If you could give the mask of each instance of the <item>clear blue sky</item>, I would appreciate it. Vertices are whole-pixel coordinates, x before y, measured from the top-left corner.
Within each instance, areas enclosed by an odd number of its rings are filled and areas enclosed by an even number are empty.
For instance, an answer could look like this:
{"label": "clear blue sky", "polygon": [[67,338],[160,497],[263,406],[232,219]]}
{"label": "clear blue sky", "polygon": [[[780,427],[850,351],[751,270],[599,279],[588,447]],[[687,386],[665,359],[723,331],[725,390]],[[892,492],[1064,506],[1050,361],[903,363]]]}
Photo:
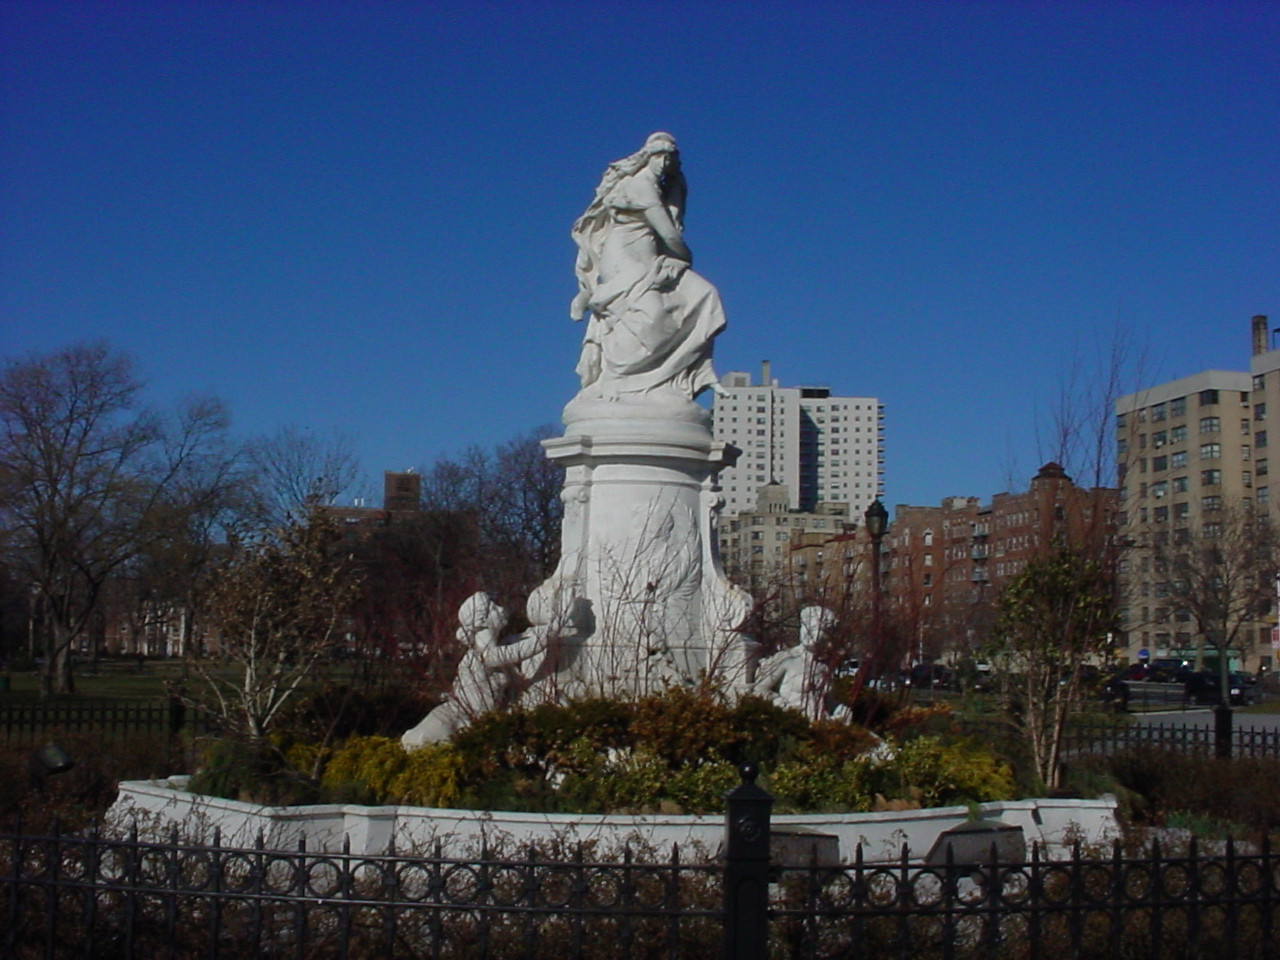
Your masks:
{"label": "clear blue sky", "polygon": [[887,408],[887,501],[928,504],[952,493],[987,496],[1037,467],[1036,412],[1050,407],[1071,355],[1116,332],[1146,347],[1151,379],[1247,365],[1249,317],[1264,312],[1280,327],[1280,2],[919,3],[485,2],[3,2],[0,15],[0,354],[15,355],[101,337],[137,357],[158,403],[192,390],[224,396],[244,435],[290,425],[351,435],[370,478],[555,422],[572,392],[580,328],[566,318],[574,284],[569,226],[586,205],[603,168],[661,128],[679,137],[691,190],[687,233],[701,272],[721,289],[731,322],[715,348],[717,370],[754,369],[767,357],[785,385],[825,383],[838,393],[879,396]]}

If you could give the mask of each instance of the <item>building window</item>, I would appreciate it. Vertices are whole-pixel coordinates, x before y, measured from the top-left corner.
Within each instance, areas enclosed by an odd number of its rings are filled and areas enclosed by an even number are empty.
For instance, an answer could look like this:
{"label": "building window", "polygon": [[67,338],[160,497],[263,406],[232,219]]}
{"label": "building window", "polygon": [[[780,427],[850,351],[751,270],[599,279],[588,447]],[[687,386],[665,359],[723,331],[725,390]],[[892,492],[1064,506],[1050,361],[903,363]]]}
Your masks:
{"label": "building window", "polygon": [[1202,460],[1213,459],[1218,459],[1221,455],[1221,446],[1217,443],[1209,443],[1201,445],[1200,450],[1200,457]]}
{"label": "building window", "polygon": [[1187,429],[1185,425],[1170,428],[1169,433],[1170,443],[1175,445],[1185,441],[1187,434]]}
{"label": "building window", "polygon": [[1199,392],[1199,402],[1200,406],[1204,406],[1215,405],[1219,403],[1219,391],[1216,389],[1206,389]]}
{"label": "building window", "polygon": [[1166,506],[1159,506],[1154,509],[1153,514],[1154,522],[1161,523],[1167,522],[1169,517],[1169,508]]}
{"label": "building window", "polygon": [[1152,472],[1163,471],[1168,468],[1168,460],[1167,456],[1160,456],[1152,458]]}
{"label": "building window", "polygon": [[1166,416],[1166,405],[1162,403],[1151,406],[1150,417],[1152,422],[1159,422],[1165,420]]}
{"label": "building window", "polygon": [[1252,377],[1252,389],[1255,391],[1263,391],[1265,384],[1265,375],[1259,374]]}
{"label": "building window", "polygon": [[1158,448],[1164,446],[1167,441],[1167,432],[1162,430],[1151,433],[1151,438],[1153,447]]}
{"label": "building window", "polygon": [[1169,400],[1169,410],[1171,418],[1177,418],[1185,415],[1186,411],[1186,396]]}
{"label": "building window", "polygon": [[1175,494],[1187,492],[1189,484],[1186,476],[1173,478],[1171,481],[1171,491]]}
{"label": "building window", "polygon": [[1217,522],[1210,522],[1202,525],[1202,536],[1206,539],[1217,539],[1221,537],[1222,533],[1222,524]]}
{"label": "building window", "polygon": [[1199,432],[1202,434],[1215,432],[1219,432],[1220,428],[1220,417],[1203,417],[1199,422]]}
{"label": "building window", "polygon": [[1201,471],[1201,486],[1207,486],[1220,485],[1222,473],[1220,469],[1210,469]]}
{"label": "building window", "polygon": [[1269,504],[1269,487],[1265,486],[1261,486],[1256,489],[1256,496],[1257,504],[1261,507]]}
{"label": "building window", "polygon": [[1175,520],[1187,520],[1189,513],[1189,503],[1183,502],[1174,505],[1173,515]]}
{"label": "building window", "polygon": [[1202,497],[1201,504],[1201,510],[1205,513],[1216,512],[1222,510],[1222,497],[1216,495]]}
{"label": "building window", "polygon": [[1171,468],[1176,469],[1181,468],[1186,466],[1188,461],[1187,452],[1181,451],[1172,454],[1170,457],[1170,464]]}
{"label": "building window", "polygon": [[1128,444],[1126,440],[1119,440],[1117,444],[1117,452],[1122,458],[1127,452],[1128,448]]}
{"label": "building window", "polygon": [[1252,473],[1249,471],[1243,471],[1241,475],[1243,488],[1252,488]]}
{"label": "building window", "polygon": [[1127,420],[1126,415],[1122,413],[1116,416],[1116,429],[1125,429]]}
{"label": "building window", "polygon": [[1254,434],[1254,446],[1260,449],[1267,447],[1267,442],[1268,440],[1266,431],[1256,431]]}
{"label": "building window", "polygon": [[1241,446],[1241,457],[1242,461],[1249,461],[1251,458],[1251,446],[1247,444]]}
{"label": "building window", "polygon": [[1269,469],[1269,458],[1260,458],[1255,465],[1255,469],[1256,475],[1260,478],[1268,475]]}
{"label": "building window", "polygon": [[[1168,481],[1159,481],[1151,484],[1150,489],[1151,496],[1155,498],[1164,498],[1168,493]],[[1061,517],[1054,517],[1057,519],[1064,519]]]}

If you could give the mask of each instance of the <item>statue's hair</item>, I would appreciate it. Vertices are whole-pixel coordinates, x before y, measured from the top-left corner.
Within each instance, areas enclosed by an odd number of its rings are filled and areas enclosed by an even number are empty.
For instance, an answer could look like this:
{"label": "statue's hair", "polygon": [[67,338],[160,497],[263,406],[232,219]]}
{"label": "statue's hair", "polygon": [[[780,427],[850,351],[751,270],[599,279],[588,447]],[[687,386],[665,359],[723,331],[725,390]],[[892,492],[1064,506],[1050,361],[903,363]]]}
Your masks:
{"label": "statue's hair", "polygon": [[650,135],[640,150],[609,165],[603,175],[591,203],[581,218],[575,224],[574,229],[575,233],[583,221],[604,208],[606,200],[613,189],[621,180],[637,173],[647,165],[652,156],[659,151],[657,146],[662,145],[662,152],[674,152],[678,150],[674,138],[669,134],[659,131]]}
{"label": "statue's hair", "polygon": [[[659,130],[651,134],[640,150],[609,165],[604,173],[593,198],[587,209],[574,223],[571,234],[580,250],[588,259],[586,263],[580,261],[578,269],[580,282],[591,283],[587,275],[595,272],[595,253],[592,249],[592,238],[607,222],[609,197],[620,182],[642,171],[654,155],[660,152],[671,152],[675,157],[675,163],[659,183],[660,192],[666,194],[668,186],[674,187],[684,181],[678,165],[678,149],[674,136]],[[683,208],[683,188],[676,188],[673,192],[679,195],[677,206]]]}

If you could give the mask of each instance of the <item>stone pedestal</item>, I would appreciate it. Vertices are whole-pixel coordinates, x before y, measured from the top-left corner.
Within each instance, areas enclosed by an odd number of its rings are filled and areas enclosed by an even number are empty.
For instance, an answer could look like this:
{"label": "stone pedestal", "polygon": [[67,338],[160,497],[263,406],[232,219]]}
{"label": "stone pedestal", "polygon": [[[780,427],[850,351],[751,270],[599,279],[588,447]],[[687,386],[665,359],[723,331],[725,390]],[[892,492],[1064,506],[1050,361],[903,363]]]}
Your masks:
{"label": "stone pedestal", "polygon": [[673,683],[695,683],[709,674],[731,688],[745,681],[746,641],[737,631],[751,610],[751,597],[725,579],[718,555],[714,518],[721,504],[714,475],[737,456],[737,449],[712,439],[707,411],[672,391],[610,399],[577,398],[564,409],[565,436],[543,442],[549,457],[566,468],[561,561],[555,574],[530,597],[529,613],[534,622],[569,621],[554,659],[556,673],[538,686],[552,685],[560,696],[651,692]]}

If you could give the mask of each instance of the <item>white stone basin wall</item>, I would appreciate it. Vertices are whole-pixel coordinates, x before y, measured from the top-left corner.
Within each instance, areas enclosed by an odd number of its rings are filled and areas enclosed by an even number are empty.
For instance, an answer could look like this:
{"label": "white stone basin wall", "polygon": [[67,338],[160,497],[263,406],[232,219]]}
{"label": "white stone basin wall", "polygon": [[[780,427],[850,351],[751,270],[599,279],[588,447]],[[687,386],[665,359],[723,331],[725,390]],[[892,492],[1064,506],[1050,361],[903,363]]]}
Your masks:
{"label": "white stone basin wall", "polygon": [[[484,842],[509,854],[528,842],[565,841],[597,841],[605,851],[615,849],[628,842],[669,853],[672,844],[679,845],[685,860],[712,859],[717,855],[724,835],[724,815],[646,815],[640,816],[483,811],[396,806],[325,805],[273,807],[193,794],[185,790],[190,777],[173,777],[165,780],[125,781],[106,818],[113,827],[126,830],[135,822],[143,833],[166,833],[177,823],[187,838],[208,841],[217,827],[225,845],[252,846],[261,832],[268,848],[293,849],[304,839],[308,850],[339,851],[348,838],[352,854],[384,854],[393,840],[396,852],[429,851],[438,838],[449,856],[477,854]],[[851,862],[860,843],[865,861],[897,860],[905,843],[911,860],[924,859],[941,832],[970,820],[970,807],[960,806],[922,810],[864,813],[775,815],[771,821],[777,830],[808,830],[837,836],[842,859]],[[979,816],[1022,828],[1027,845],[1039,842],[1049,856],[1064,855],[1074,839],[1086,844],[1104,844],[1119,836],[1114,796],[1097,799],[1031,799],[979,804]]]}

